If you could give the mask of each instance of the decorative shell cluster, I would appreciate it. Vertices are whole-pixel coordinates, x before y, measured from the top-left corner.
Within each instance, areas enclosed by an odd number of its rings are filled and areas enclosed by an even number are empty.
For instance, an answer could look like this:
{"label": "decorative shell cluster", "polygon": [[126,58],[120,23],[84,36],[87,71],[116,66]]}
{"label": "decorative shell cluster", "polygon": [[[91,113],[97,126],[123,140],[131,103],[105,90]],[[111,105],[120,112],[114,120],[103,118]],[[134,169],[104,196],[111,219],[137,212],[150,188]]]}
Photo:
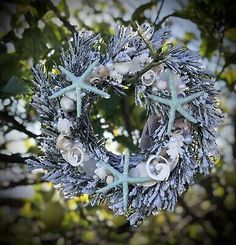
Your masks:
{"label": "decorative shell cluster", "polygon": [[[91,32],[76,33],[68,51],[63,51],[61,58],[62,64],[55,68],[59,70],[60,74],[44,73],[40,65],[33,70],[37,91],[33,99],[33,104],[41,117],[43,132],[40,138],[41,144],[44,150],[44,156],[38,157],[36,161],[29,160],[29,166],[33,169],[42,168],[48,171],[44,178],[51,181],[62,190],[65,196],[70,198],[85,193],[89,194],[93,205],[106,200],[109,207],[117,214],[126,214],[131,224],[136,224],[147,216],[163,209],[173,210],[179,195],[192,183],[197,173],[207,174],[213,163],[211,156],[217,156],[217,147],[215,143],[215,130],[222,119],[222,114],[217,107],[213,76],[201,67],[198,54],[180,45],[175,46],[166,42],[170,35],[169,31],[162,29],[156,31],[148,25],[142,25],[136,32],[131,28],[118,27],[116,33],[107,44],[107,52],[100,54],[97,48],[101,42],[100,37]],[[125,95],[124,86],[134,86],[136,106],[144,106],[147,110],[147,120],[140,141],[140,152],[135,154],[116,155],[108,151],[94,133],[89,117],[92,104],[101,97],[109,98],[107,91],[112,90],[121,95]],[[153,49],[159,58],[158,63],[153,56]],[[165,43],[165,49],[161,48]]]}

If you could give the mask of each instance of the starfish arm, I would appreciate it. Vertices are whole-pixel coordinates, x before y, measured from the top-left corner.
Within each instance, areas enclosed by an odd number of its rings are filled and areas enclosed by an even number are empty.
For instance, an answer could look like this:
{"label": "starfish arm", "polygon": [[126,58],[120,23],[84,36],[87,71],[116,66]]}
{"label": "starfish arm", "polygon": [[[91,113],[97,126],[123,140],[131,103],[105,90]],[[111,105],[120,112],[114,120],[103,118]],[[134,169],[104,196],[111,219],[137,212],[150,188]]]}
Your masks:
{"label": "starfish arm", "polygon": [[122,174],[117,170],[110,165],[105,163],[101,161],[98,163],[107,170],[117,178],[120,179],[120,178]]}
{"label": "starfish arm", "polygon": [[170,72],[169,71],[168,78],[168,84],[172,97],[172,98],[176,98],[177,96],[177,94],[175,86],[173,79],[173,74]]}
{"label": "starfish arm", "polygon": [[80,78],[80,81],[84,81],[92,71],[99,63],[99,60],[94,61],[92,64],[89,65],[89,66],[86,70],[82,75]]}
{"label": "starfish arm", "polygon": [[150,95],[149,93],[148,98],[149,98],[160,103],[170,106],[170,101],[164,98],[153,95]]}
{"label": "starfish arm", "polygon": [[77,117],[79,118],[81,114],[82,100],[81,95],[81,91],[80,87],[76,86],[76,95],[77,101],[76,99],[77,107]]}
{"label": "starfish arm", "polygon": [[130,155],[128,150],[126,150],[125,154],[125,158],[123,171],[123,175],[128,176],[129,167]]}
{"label": "starfish arm", "polygon": [[115,187],[121,184],[123,182],[120,180],[118,180],[102,188],[97,190],[96,193],[102,193],[106,192]]}
{"label": "starfish arm", "polygon": [[69,86],[68,86],[62,89],[57,92],[56,92],[52,95],[48,98],[50,99],[53,99],[60,96],[64,95],[66,92],[70,91],[75,88],[75,85],[71,85]]}
{"label": "starfish arm", "polygon": [[137,178],[131,177],[133,178],[129,177],[128,179],[128,183],[133,184],[143,183],[151,181],[152,181],[154,180],[149,177],[138,177],[140,178],[136,177]]}
{"label": "starfish arm", "polygon": [[188,96],[178,101],[180,101],[180,104],[184,104],[190,102],[195,99],[199,97],[204,94],[204,91],[200,91],[200,92],[195,93]]}
{"label": "starfish arm", "polygon": [[183,109],[183,107],[179,106],[178,105],[177,111],[181,114],[188,120],[194,123],[197,123],[197,121],[190,113]]}
{"label": "starfish arm", "polygon": [[174,122],[175,118],[176,109],[173,107],[171,107],[169,114],[169,119],[168,124],[167,133],[170,134],[171,130],[173,127]]}
{"label": "starfish arm", "polygon": [[123,205],[124,211],[127,211],[128,203],[128,191],[129,193],[128,188],[128,183],[123,183]]}
{"label": "starfish arm", "polygon": [[81,82],[81,83],[78,84],[78,86],[82,89],[84,89],[99,95],[106,98],[110,98],[110,95],[107,93],[103,91],[98,89],[95,87],[93,87],[87,84]]}
{"label": "starfish arm", "polygon": [[74,85],[80,77],[77,77],[65,68],[63,66],[59,66],[59,68],[61,71],[61,72],[65,74],[68,80],[70,80]]}

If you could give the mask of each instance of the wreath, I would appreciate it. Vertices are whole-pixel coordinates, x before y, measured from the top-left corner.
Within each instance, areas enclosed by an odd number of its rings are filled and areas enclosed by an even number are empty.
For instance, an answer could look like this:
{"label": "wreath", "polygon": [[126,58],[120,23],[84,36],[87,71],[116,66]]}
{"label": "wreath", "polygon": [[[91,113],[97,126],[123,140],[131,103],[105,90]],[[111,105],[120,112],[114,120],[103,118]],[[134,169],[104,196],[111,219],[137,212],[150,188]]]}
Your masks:
{"label": "wreath", "polygon": [[[154,30],[149,24],[143,24],[135,30],[130,27],[116,27],[116,33],[106,44],[106,50],[102,49],[105,43],[101,36],[88,31],[75,33],[67,51],[62,50],[61,57],[61,65],[54,64],[53,72],[45,72],[45,68],[41,65],[37,65],[33,70],[36,90],[32,103],[40,115],[42,126],[42,134],[39,138],[44,155],[38,155],[36,160],[29,160],[28,164],[33,169],[41,168],[47,171],[43,177],[62,190],[66,198],[71,198],[83,194],[88,194],[92,205],[106,201],[109,207],[118,215],[126,214],[131,224],[136,224],[150,214],[154,214],[161,210],[173,210],[178,198],[194,181],[194,177],[199,173],[208,174],[218,153],[215,141],[215,130],[222,119],[222,114],[216,103],[217,94],[214,88],[214,78],[211,73],[203,69],[197,52],[188,49],[182,45],[174,45],[169,42],[170,32],[165,29]],[[141,135],[139,152],[130,154],[128,148],[123,155],[117,155],[107,150],[104,139],[99,139],[94,132],[90,118],[91,107],[101,98],[110,99],[109,91],[113,91],[121,96],[125,96],[125,89],[133,85],[135,89],[135,105],[146,108],[147,120]]]}

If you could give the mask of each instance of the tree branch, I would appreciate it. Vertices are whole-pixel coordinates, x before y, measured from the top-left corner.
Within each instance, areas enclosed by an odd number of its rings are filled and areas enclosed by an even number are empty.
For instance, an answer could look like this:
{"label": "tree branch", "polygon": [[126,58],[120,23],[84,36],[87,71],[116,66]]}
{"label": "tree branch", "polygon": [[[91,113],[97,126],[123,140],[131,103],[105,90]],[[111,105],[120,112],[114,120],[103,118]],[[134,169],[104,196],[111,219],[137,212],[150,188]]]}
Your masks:
{"label": "tree branch", "polygon": [[170,14],[163,17],[155,26],[155,30],[158,30],[165,21],[170,17],[180,17],[174,12]]}
{"label": "tree branch", "polygon": [[22,179],[18,181],[10,181],[7,185],[1,186],[1,189],[8,189],[20,186],[25,186],[37,184],[42,183],[48,182],[44,180],[40,180],[25,178],[23,179]]}
{"label": "tree branch", "polygon": [[17,163],[26,164],[25,160],[26,161],[28,159],[30,159],[30,157],[21,157],[20,154],[16,154],[8,155],[0,153],[0,162],[5,163]]}
{"label": "tree branch", "polygon": [[30,137],[34,138],[34,139],[38,137],[39,136],[30,131],[26,129],[26,127],[22,124],[17,121],[14,117],[10,115],[6,112],[1,111],[0,114],[0,120],[1,122],[10,123],[14,126],[15,129],[26,134]]}
{"label": "tree branch", "polygon": [[140,77],[146,72],[152,68],[161,64],[164,62],[164,59],[160,59],[160,61],[156,62],[154,61],[145,66],[142,70],[136,73],[136,75],[126,80],[127,83],[136,83],[139,78]]}
{"label": "tree branch", "polygon": [[154,21],[154,23],[155,25],[158,19],[162,8],[165,1],[166,0],[162,0],[159,10],[158,9],[157,15]]}
{"label": "tree branch", "polygon": [[120,103],[121,109],[122,114],[125,125],[125,127],[130,137],[132,137],[132,128],[130,120],[130,114],[127,102],[127,99],[125,97],[121,97]]}
{"label": "tree branch", "polygon": [[44,0],[45,3],[48,4],[48,5],[50,8],[55,14],[62,22],[64,26],[72,32],[72,33],[77,32],[75,26],[70,23],[66,18],[62,16],[60,12],[57,8],[52,2],[51,0]]}

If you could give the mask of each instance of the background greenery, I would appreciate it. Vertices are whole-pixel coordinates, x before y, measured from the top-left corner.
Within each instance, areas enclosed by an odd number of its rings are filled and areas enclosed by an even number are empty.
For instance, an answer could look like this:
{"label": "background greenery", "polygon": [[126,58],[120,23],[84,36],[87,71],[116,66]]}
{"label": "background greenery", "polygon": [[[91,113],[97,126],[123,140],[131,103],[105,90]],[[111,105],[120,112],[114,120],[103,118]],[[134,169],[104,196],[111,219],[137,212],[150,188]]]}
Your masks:
{"label": "background greenery", "polygon": [[[1,125],[0,140],[0,205],[0,244],[54,244],[58,245],[71,244],[131,244],[233,244],[236,232],[234,224],[236,215],[235,202],[236,172],[235,168],[236,150],[236,118],[235,107],[236,73],[235,69],[236,55],[236,33],[235,20],[236,6],[234,1],[208,0],[183,1],[161,0],[144,1],[144,0],[129,1],[115,0],[111,1],[101,0],[97,1],[85,0],[56,1],[38,0],[5,0],[0,3],[0,118]],[[137,228],[131,228],[125,218],[115,216],[105,207],[84,207],[89,198],[85,195],[71,200],[64,200],[60,193],[54,189],[50,183],[42,182],[41,172],[28,173],[25,159],[40,151],[37,145],[37,135],[41,132],[37,114],[29,103],[33,93],[31,68],[38,62],[45,64],[45,68],[52,70],[54,62],[59,62],[60,48],[66,46],[73,30],[90,29],[100,33],[105,37],[112,35],[115,22],[126,25],[135,20],[140,23],[147,21],[153,23],[157,28],[162,25],[169,27],[173,32],[173,42],[182,42],[192,49],[199,50],[205,66],[215,72],[217,79],[216,88],[221,94],[219,105],[225,113],[225,120],[218,132],[217,142],[221,149],[221,155],[210,176],[197,178],[196,184],[181,197],[174,212],[160,212],[155,216],[147,218],[144,223]],[[107,142],[107,147],[115,152],[121,152],[125,146],[133,150],[137,149],[137,141],[145,121],[145,112],[135,107],[131,89],[128,93],[130,97],[113,97],[113,103],[100,102],[95,106],[92,118],[95,130],[101,136],[110,138]],[[95,117],[98,112],[100,117]]]}

